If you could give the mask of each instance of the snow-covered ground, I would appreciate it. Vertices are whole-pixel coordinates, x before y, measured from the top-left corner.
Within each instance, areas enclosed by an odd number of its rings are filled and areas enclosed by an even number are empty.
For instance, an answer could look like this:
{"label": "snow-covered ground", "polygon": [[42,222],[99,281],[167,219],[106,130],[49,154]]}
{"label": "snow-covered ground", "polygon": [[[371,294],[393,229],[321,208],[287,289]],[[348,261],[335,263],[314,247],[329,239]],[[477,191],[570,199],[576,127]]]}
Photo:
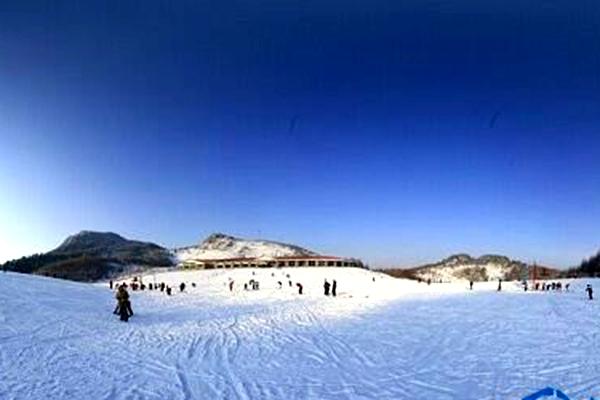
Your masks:
{"label": "snow-covered ground", "polygon": [[[113,294],[105,284],[90,285],[9,273],[0,275],[0,399],[518,399],[547,386],[559,387],[576,400],[600,394],[600,303],[587,301],[583,289],[587,281],[573,281],[570,293],[523,293],[516,284],[505,283],[503,293],[495,292],[496,283],[476,284],[475,291],[469,292],[465,284],[420,284],[358,269],[326,268],[166,272],[144,276],[145,283],[165,281],[175,288],[171,298],[160,292],[131,292],[135,316],[125,324],[111,313],[114,306]],[[338,281],[338,298],[326,298],[321,294],[323,279]],[[242,283],[254,278],[262,284],[259,291],[243,291]],[[286,281],[286,273],[293,282],[302,282],[306,293],[301,296]],[[183,294],[174,287],[184,280],[189,286]],[[234,280],[234,293],[229,293],[228,280]],[[285,285],[279,290],[278,279]]]}

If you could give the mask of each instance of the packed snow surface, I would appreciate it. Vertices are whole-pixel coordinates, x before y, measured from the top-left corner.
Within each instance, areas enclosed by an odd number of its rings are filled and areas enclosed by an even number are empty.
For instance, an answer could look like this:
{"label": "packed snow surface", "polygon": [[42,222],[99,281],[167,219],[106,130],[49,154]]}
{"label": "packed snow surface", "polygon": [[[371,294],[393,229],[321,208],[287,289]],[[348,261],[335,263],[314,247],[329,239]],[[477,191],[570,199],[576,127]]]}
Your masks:
{"label": "packed snow surface", "polygon": [[[135,316],[126,324],[113,315],[114,295],[105,283],[92,285],[10,273],[0,274],[0,399],[517,399],[547,386],[559,387],[576,400],[600,395],[600,321],[600,303],[586,300],[583,289],[588,280],[572,281],[570,293],[522,292],[518,284],[506,283],[498,294],[495,283],[476,284],[473,293],[463,284],[420,284],[358,269],[337,268],[299,268],[295,269],[252,269],[170,272],[144,275],[144,283],[165,282],[174,288],[173,297],[156,291],[130,292]],[[322,295],[323,279],[338,281],[338,296],[333,298]],[[243,283],[253,279],[260,281],[260,291],[243,291]],[[304,285],[305,294],[297,295],[296,281]],[[177,287],[182,280],[188,286],[182,294]],[[229,292],[229,281],[233,280],[233,292]]]}

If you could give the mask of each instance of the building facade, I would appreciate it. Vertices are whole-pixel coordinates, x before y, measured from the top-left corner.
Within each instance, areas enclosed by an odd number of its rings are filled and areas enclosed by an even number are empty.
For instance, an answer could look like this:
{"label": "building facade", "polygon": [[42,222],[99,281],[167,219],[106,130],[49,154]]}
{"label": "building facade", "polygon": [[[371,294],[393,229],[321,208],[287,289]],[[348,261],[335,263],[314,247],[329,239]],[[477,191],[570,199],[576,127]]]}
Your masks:
{"label": "building facade", "polygon": [[216,269],[239,268],[272,268],[295,267],[364,267],[363,263],[357,259],[332,256],[288,256],[286,257],[262,258],[240,258],[218,259],[205,259],[187,260],[181,267],[191,269]]}

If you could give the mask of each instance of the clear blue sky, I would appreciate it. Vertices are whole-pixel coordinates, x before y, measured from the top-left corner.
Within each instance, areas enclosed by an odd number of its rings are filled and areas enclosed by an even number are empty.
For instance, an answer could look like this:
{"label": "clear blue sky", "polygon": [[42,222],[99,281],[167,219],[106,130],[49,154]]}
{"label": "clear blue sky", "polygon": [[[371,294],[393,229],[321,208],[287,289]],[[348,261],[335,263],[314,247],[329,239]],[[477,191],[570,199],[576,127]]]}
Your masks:
{"label": "clear blue sky", "polygon": [[358,256],[375,265],[413,265],[459,252],[496,253],[557,266],[569,266],[600,248],[600,5],[596,0],[408,1],[199,1],[159,2],[147,1],[33,2],[21,0],[0,2],[0,260],[52,249],[67,235],[83,229],[108,230],[170,246],[190,245],[213,231],[292,242],[327,253]]}

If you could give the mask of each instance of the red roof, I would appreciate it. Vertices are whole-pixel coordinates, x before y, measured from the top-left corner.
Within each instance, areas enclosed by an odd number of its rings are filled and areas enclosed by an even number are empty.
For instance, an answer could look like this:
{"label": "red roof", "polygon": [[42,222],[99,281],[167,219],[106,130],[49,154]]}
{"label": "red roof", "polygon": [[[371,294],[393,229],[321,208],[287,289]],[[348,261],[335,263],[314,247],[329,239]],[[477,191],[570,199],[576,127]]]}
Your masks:
{"label": "red roof", "polygon": [[193,259],[188,261],[193,262],[195,261],[200,262],[223,263],[231,262],[235,262],[252,263],[274,261],[283,261],[306,260],[310,260],[337,261],[341,261],[346,259],[340,257],[334,256],[326,256],[319,255],[315,256],[290,256],[270,258],[258,258],[242,257],[238,258],[218,259]]}

